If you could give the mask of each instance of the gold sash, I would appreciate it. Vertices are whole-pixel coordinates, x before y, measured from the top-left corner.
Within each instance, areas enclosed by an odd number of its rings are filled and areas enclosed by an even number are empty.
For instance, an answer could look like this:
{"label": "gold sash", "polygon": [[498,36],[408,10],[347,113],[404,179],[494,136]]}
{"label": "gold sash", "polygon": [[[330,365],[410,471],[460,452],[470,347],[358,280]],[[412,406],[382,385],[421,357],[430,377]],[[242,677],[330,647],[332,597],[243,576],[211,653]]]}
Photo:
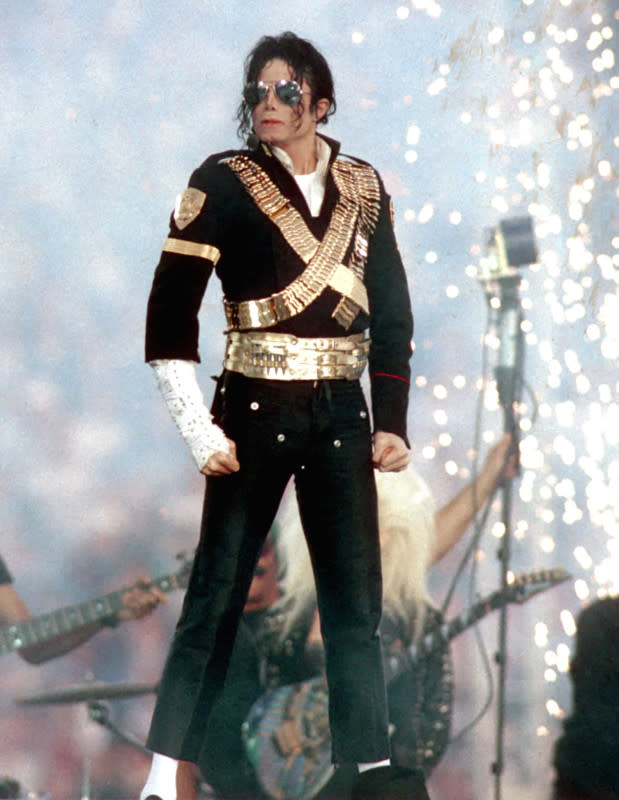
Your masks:
{"label": "gold sash", "polygon": [[[232,329],[243,329],[269,326],[300,313],[329,286],[343,295],[332,315],[345,328],[349,327],[360,309],[368,313],[368,300],[363,278],[369,240],[378,219],[380,199],[380,187],[375,173],[369,166],[338,160],[332,166],[332,173],[340,195],[333,212],[328,229],[322,241],[316,239],[299,213],[261,167],[246,156],[238,155],[224,162],[239,178],[258,207],[278,228],[290,246],[306,265],[306,269],[283,290],[265,298],[238,303],[224,301],[228,325]],[[348,265],[343,263],[354,235],[354,241]]]}

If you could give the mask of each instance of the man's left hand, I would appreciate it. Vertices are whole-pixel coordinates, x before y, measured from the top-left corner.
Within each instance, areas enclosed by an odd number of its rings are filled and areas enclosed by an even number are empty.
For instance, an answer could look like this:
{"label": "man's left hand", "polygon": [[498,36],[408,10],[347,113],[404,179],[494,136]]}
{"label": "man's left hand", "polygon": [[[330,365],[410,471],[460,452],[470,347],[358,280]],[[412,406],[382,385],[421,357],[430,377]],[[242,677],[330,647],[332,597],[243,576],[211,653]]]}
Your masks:
{"label": "man's left hand", "polygon": [[396,434],[382,431],[376,431],[373,437],[373,462],[375,467],[381,472],[395,472],[404,470],[407,466],[409,462],[409,451],[403,439]]}
{"label": "man's left hand", "polygon": [[159,604],[167,602],[167,596],[162,590],[153,584],[151,579],[147,576],[141,576],[134,587],[123,593],[123,608],[119,611],[118,616],[119,621],[125,621],[133,619],[139,619],[151,613]]}

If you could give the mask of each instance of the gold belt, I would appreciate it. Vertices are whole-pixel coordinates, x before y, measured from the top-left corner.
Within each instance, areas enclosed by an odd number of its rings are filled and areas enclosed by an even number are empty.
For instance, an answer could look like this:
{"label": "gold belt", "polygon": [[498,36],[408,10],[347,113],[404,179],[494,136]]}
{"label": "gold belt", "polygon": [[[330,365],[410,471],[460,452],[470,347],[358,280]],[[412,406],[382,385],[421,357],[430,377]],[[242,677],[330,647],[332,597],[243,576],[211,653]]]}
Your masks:
{"label": "gold belt", "polygon": [[241,373],[248,377],[278,380],[306,380],[339,379],[355,380],[360,377],[367,362],[370,342],[363,333],[344,337],[322,338],[303,338],[288,334],[232,331],[228,333],[224,366],[228,370]]}

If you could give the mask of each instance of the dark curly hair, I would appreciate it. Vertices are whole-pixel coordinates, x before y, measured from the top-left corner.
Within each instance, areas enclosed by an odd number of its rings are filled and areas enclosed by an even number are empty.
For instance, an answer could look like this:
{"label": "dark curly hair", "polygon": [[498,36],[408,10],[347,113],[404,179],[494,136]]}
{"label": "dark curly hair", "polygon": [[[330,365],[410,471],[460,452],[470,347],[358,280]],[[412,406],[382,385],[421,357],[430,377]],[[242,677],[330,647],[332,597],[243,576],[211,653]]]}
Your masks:
{"label": "dark curly hair", "polygon": [[[311,42],[298,36],[292,32],[288,31],[276,36],[265,36],[261,38],[246,58],[244,70],[244,85],[256,81],[261,71],[267,63],[275,59],[281,59],[290,66],[294,80],[301,84],[305,79],[311,90],[311,99],[310,108],[314,110],[319,99],[326,98],[331,103],[327,112],[318,122],[325,125],[336,109],[336,104],[333,78],[326,60]],[[243,100],[239,105],[236,116],[239,123],[237,132],[242,139],[246,137],[252,132],[252,110]]]}

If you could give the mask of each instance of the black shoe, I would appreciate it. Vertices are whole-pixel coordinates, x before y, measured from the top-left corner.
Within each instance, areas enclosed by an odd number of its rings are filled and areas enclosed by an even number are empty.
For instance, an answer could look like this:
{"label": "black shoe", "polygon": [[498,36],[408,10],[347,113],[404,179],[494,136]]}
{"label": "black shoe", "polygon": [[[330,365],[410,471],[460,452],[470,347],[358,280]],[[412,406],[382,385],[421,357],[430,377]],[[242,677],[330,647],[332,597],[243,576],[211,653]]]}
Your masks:
{"label": "black shoe", "polygon": [[365,800],[369,798],[380,798],[380,800],[430,800],[425,784],[424,776],[420,771],[398,766],[392,765],[368,770],[360,774],[352,790],[351,800]]}
{"label": "black shoe", "polygon": [[19,783],[14,779],[8,776],[0,777],[0,798],[16,798],[23,797],[25,793]]}

